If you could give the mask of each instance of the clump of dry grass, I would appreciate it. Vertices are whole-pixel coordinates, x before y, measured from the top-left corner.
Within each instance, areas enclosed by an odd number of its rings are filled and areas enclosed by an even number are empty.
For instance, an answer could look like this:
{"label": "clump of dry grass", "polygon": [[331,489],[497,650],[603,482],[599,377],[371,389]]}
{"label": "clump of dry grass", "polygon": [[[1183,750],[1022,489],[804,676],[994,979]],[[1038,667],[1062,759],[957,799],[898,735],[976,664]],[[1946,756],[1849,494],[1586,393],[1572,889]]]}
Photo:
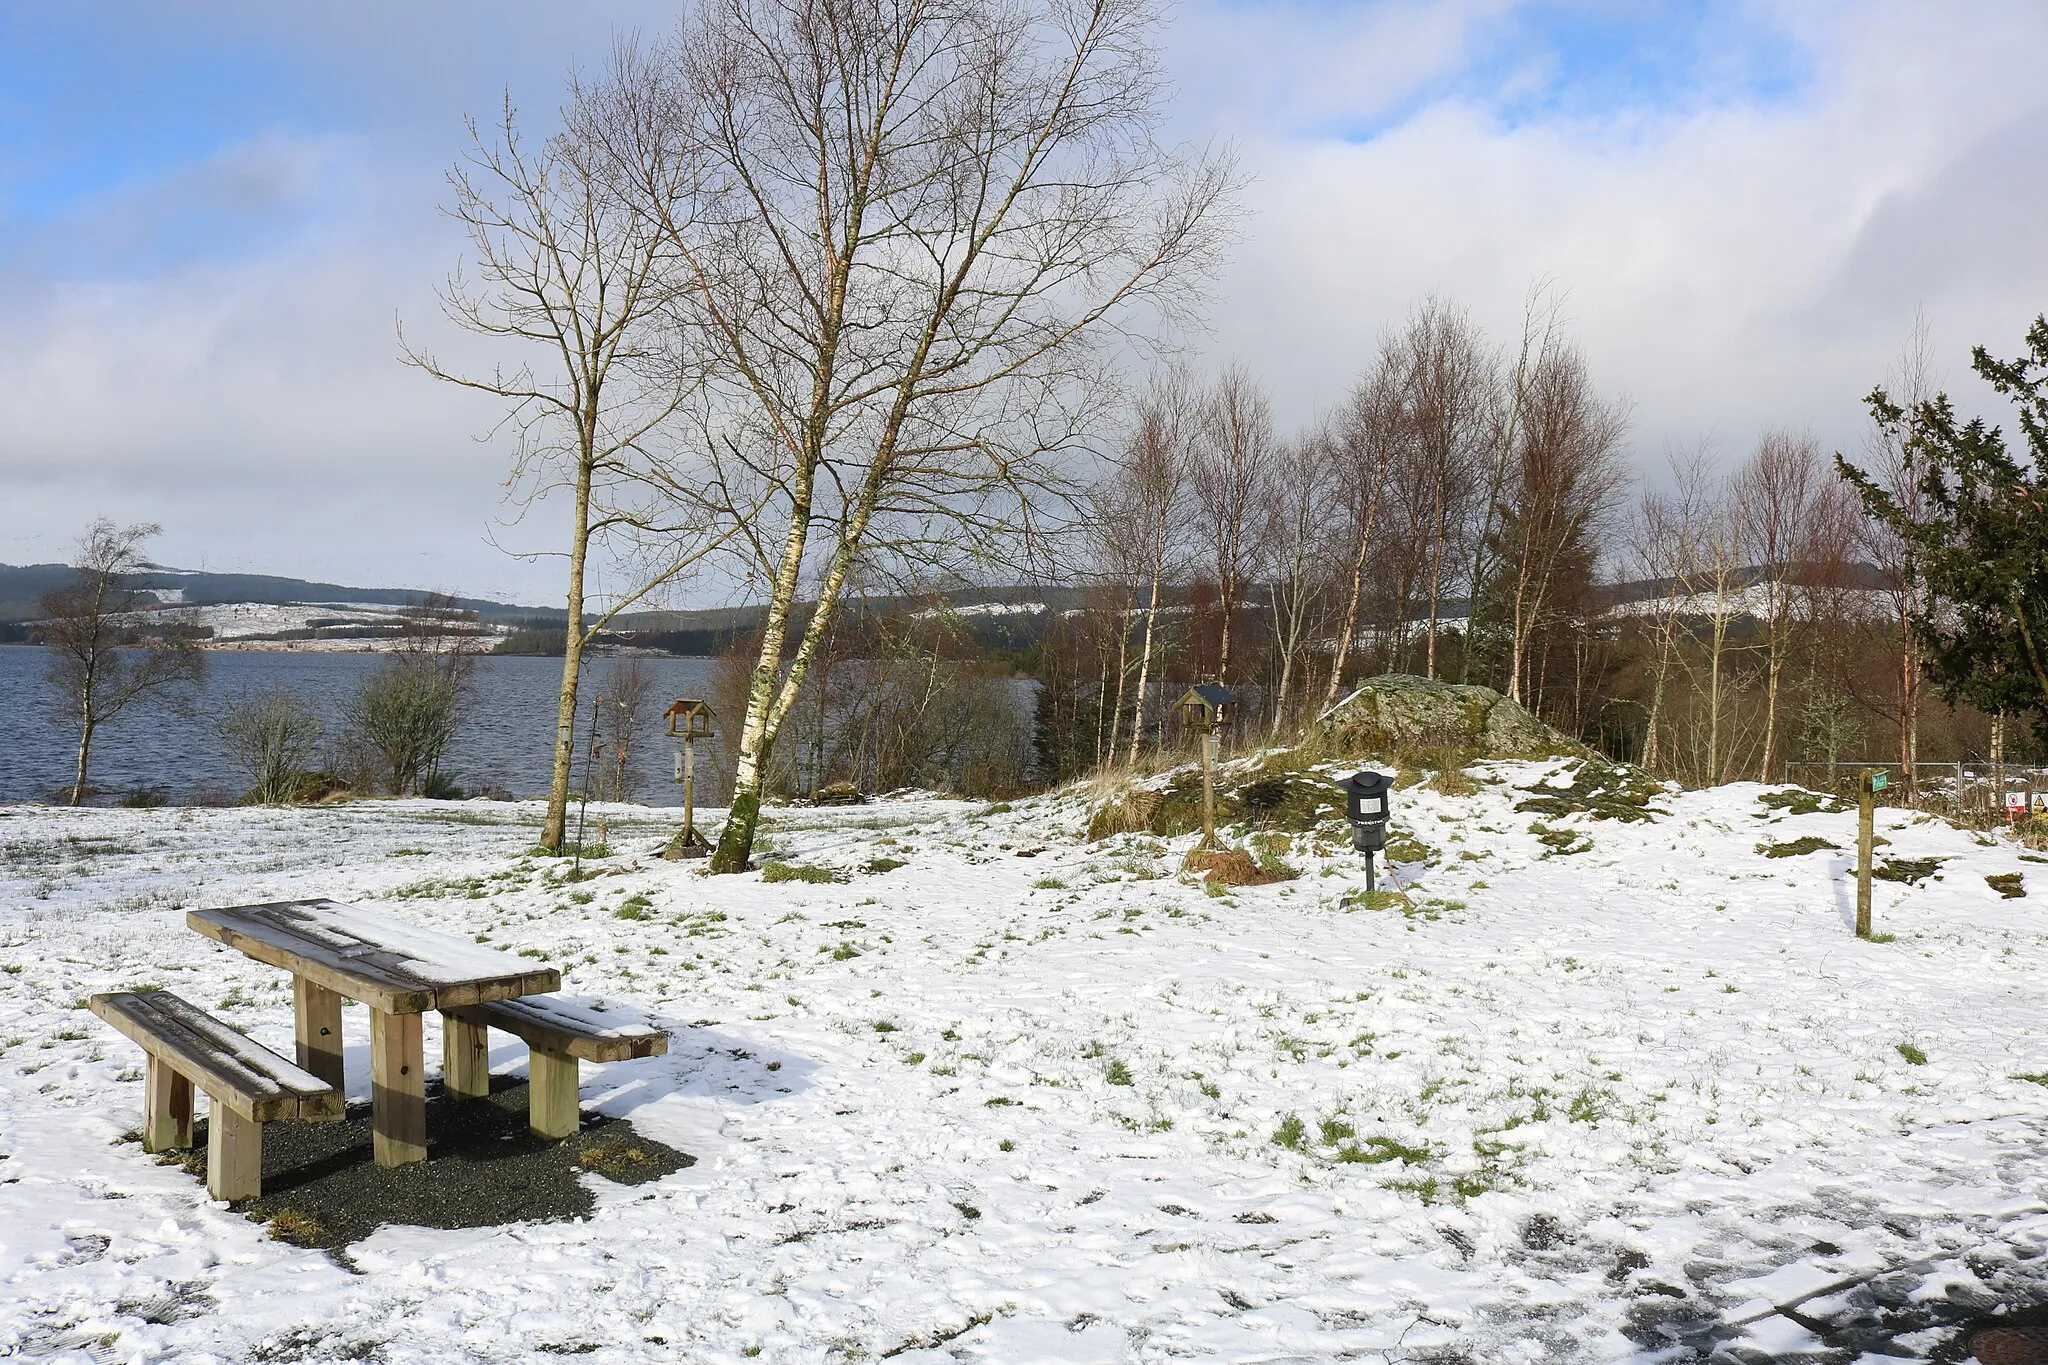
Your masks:
{"label": "clump of dry grass", "polygon": [[1183,863],[1183,869],[1217,885],[1240,886],[1263,885],[1292,879],[1300,874],[1294,869],[1276,859],[1259,860],[1243,848],[1226,845],[1210,849],[1196,848],[1189,853]]}

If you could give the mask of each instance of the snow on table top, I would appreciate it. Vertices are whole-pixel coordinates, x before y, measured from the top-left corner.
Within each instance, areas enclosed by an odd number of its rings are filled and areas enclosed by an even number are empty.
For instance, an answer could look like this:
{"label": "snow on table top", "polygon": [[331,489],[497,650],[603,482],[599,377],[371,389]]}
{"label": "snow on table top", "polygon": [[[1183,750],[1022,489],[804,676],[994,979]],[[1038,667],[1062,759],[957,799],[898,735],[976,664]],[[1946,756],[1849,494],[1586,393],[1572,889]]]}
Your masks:
{"label": "snow on table top", "polygon": [[[1924,1304],[2041,1291],[2048,1280],[2048,1089],[2020,1077],[2048,1073],[2048,1002],[2039,986],[2048,867],[2012,843],[1880,810],[1886,857],[1948,859],[1931,879],[1875,886],[1878,944],[1852,937],[1854,813],[1793,816],[1761,806],[1753,784],[1660,797],[1668,817],[1629,825],[1515,810],[1551,765],[1495,764],[1471,797],[1404,790],[1393,821],[1435,854],[1401,870],[1411,901],[1363,907],[1363,867],[1338,828],[1284,853],[1301,878],[1213,897],[1176,876],[1191,838],[1082,841],[1079,802],[884,802],[842,810],[765,812],[777,859],[843,870],[839,884],[714,877],[651,856],[672,827],[643,809],[604,806],[617,856],[576,884],[530,849],[539,807],[396,802],[310,810],[0,811],[0,966],[0,1165],[0,1354],[112,1350],[126,1357],[464,1358],[483,1340],[504,1357],[812,1361],[860,1353],[904,1362],[1211,1359],[1670,1362],[1690,1320],[1757,1352],[1798,1340],[1774,1299],[1821,1289],[1802,1317],[1854,1300],[1829,1288],[1883,1266],[1885,1293]],[[194,1178],[112,1144],[141,1108],[134,1057],[68,1008],[85,993],[151,983],[174,989],[289,1054],[289,980],[177,928],[182,905],[334,896],[564,965],[564,989],[614,999],[673,1030],[669,1055],[582,1067],[582,1100],[698,1157],[691,1169],[629,1191],[590,1175],[600,1206],[588,1221],[452,1233],[390,1227],[350,1249],[351,1272],[210,1205]],[[1531,823],[1585,835],[1588,851],[1560,856]],[[1783,859],[1756,850],[1811,835],[1835,847]],[[2018,871],[2029,895],[2003,901],[1983,877]],[[1924,1361],[1939,1331],[1885,1349]],[[367,1059],[350,1055],[350,1095],[367,1093]],[[492,1062],[516,1070],[526,1050],[507,1042]]]}
{"label": "snow on table top", "polygon": [[383,913],[320,898],[198,910],[187,915],[188,925],[217,938],[216,930],[227,931],[230,946],[243,947],[242,938],[291,954],[350,982],[350,989],[372,994],[395,991],[413,995],[432,994],[416,1008],[431,1008],[454,987],[486,987],[525,982],[537,969],[519,958],[440,931],[426,929]]}

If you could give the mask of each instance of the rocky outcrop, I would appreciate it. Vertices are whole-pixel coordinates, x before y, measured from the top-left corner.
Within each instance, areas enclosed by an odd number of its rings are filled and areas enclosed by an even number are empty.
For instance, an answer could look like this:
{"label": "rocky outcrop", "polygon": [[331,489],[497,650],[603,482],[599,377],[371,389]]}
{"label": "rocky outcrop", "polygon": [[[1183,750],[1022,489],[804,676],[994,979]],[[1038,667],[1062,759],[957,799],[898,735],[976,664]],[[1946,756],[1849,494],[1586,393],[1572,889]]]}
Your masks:
{"label": "rocky outcrop", "polygon": [[1318,719],[1303,736],[1302,748],[1332,755],[1368,757],[1448,751],[1475,758],[1584,756],[1585,747],[1547,725],[1491,688],[1393,674],[1370,679]]}

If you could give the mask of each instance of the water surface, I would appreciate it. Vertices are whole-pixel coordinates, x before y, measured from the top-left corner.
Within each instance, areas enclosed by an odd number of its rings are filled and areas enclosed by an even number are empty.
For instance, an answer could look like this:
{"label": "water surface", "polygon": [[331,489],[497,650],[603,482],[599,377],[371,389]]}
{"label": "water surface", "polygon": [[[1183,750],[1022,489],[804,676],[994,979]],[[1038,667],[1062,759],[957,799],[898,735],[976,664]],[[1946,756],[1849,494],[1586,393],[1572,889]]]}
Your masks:
{"label": "water surface", "polygon": [[[91,784],[112,793],[153,788],[175,803],[240,793],[249,779],[232,765],[213,725],[232,699],[276,684],[287,688],[318,709],[332,731],[340,729],[342,708],[362,678],[383,664],[382,656],[368,653],[208,651],[209,678],[189,716],[156,706],[131,708],[96,736],[91,763]],[[445,764],[462,788],[496,787],[516,796],[543,795],[547,789],[561,667],[559,658],[486,656],[477,659],[475,704]],[[44,679],[50,657],[41,647],[0,647],[0,802],[48,800],[67,793],[75,760],[76,731],[49,723],[53,693]],[[660,714],[675,696],[704,696],[713,661],[706,658],[644,658],[653,683],[639,742],[628,763],[636,781],[633,799],[658,805],[681,805],[681,788],[672,782],[673,759]],[[598,659],[586,666],[584,720],[611,661]]]}

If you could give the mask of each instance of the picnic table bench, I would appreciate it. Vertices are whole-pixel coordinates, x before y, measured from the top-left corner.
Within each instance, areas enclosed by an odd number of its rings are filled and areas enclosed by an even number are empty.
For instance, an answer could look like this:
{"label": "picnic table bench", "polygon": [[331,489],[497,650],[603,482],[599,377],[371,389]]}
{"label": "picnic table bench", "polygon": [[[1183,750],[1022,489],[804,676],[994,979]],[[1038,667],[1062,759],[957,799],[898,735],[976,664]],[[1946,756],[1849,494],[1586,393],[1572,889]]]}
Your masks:
{"label": "picnic table bench", "polygon": [[212,1198],[229,1201],[260,1195],[263,1123],[280,1118],[339,1119],[344,1101],[340,1089],[247,1038],[175,994],[160,991],[96,994],[88,1002],[93,1012],[142,1047],[146,1055],[144,1149],[151,1152],[191,1147],[193,1135],[193,1091],[195,1084],[213,1102],[209,1119],[207,1185]]}
{"label": "picnic table bench", "polygon": [[560,972],[460,938],[424,929],[380,913],[322,898],[193,911],[187,914],[187,927],[293,975],[298,1066],[339,1091],[343,1083],[341,1021],[343,997],[364,1002],[370,1010],[373,1149],[377,1165],[395,1167],[426,1159],[426,1119],[422,1016],[426,1010],[482,1005],[560,988]]}
{"label": "picnic table bench", "polygon": [[489,1093],[487,1030],[495,1027],[527,1042],[529,1049],[529,1127],[539,1137],[556,1140],[576,1133],[579,1123],[578,1092],[580,1060],[611,1061],[667,1054],[667,1033],[644,1025],[609,1019],[601,1009],[543,996],[528,996],[482,1004],[444,1008],[444,1087],[457,1099],[481,1098]]}

